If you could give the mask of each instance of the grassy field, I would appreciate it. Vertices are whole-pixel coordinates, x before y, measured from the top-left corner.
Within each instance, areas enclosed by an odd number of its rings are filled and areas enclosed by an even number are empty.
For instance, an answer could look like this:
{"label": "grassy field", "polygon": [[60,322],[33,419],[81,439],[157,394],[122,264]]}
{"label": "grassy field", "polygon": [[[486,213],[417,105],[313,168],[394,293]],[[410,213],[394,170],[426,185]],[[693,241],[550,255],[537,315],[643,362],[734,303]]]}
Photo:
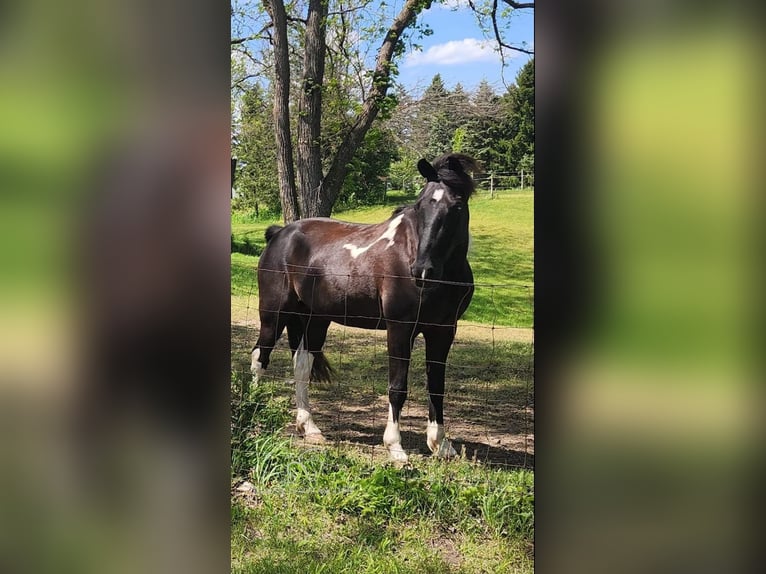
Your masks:
{"label": "grassy field", "polygon": [[[277,345],[264,381],[254,389],[249,383],[249,351],[257,335],[257,289],[255,271],[265,228],[278,221],[233,217],[232,293],[232,573],[255,573],[529,573],[533,571],[534,486],[533,342],[528,327],[532,327],[532,193],[512,192],[493,199],[479,196],[472,199],[472,262],[478,287],[465,321],[461,322],[448,362],[445,403],[445,428],[462,458],[446,461],[432,459],[424,441],[427,412],[423,340],[416,340],[410,370],[410,393],[401,418],[402,443],[411,460],[404,468],[389,465],[381,442],[387,416],[387,367],[385,333],[332,326],[324,349],[337,374],[334,383],[311,386],[313,417],[329,441],[324,447],[308,446],[296,435],[292,419],[291,355],[283,338]],[[337,218],[362,222],[380,222],[389,216],[393,206],[412,199],[393,196],[390,205],[338,213]]]}
{"label": "grassy field", "polygon": [[[529,328],[533,326],[533,266],[534,260],[533,237],[533,194],[529,192],[504,192],[491,199],[486,195],[478,195],[471,200],[471,223],[472,247],[469,257],[477,286],[473,300],[463,319],[470,322]],[[233,319],[242,319],[241,310],[253,304],[246,297],[257,293],[255,274],[257,256],[265,246],[264,231],[268,226],[282,221],[271,219],[259,220],[237,217],[232,220],[233,243],[237,252],[232,254],[231,277]],[[412,197],[390,194],[389,205],[357,209],[333,214],[337,218],[355,222],[374,223],[383,221],[389,217],[394,206],[413,201]]]}
{"label": "grassy field", "polygon": [[[305,448],[280,432],[288,419],[287,400],[282,393],[283,385],[265,383],[250,391],[234,404],[233,458],[234,492],[232,507],[232,573],[412,573],[491,572],[495,573],[532,572],[534,502],[533,473],[526,470],[507,471],[467,460],[444,461],[431,458],[419,459],[400,469],[362,455],[359,450],[339,444],[331,448]],[[241,392],[241,381],[233,381],[233,395]]]}

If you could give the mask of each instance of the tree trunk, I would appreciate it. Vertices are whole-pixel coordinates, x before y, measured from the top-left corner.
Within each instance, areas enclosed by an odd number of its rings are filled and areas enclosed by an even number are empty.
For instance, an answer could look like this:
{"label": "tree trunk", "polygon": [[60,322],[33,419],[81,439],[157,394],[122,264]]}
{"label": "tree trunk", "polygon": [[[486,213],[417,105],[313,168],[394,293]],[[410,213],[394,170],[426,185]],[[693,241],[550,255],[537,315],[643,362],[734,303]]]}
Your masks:
{"label": "tree trunk", "polygon": [[297,161],[301,213],[303,217],[312,217],[329,214],[320,213],[319,209],[323,175],[322,170],[321,135],[322,103],[322,88],[325,66],[326,44],[326,22],[329,4],[328,0],[309,0],[308,15],[305,36],[303,76],[298,105],[297,138],[298,136]]}
{"label": "tree trunk", "polygon": [[356,120],[339,147],[322,183],[316,213],[321,216],[329,216],[336,201],[347,173],[350,162],[376,117],[390,85],[392,66],[392,61],[403,32],[413,23],[422,10],[430,7],[431,3],[420,0],[407,0],[389,29],[378,51],[371,89]]}
{"label": "tree trunk", "polygon": [[277,162],[280,196],[284,223],[289,223],[296,220],[300,217],[294,170],[292,140],[290,130],[289,94],[290,86],[290,68],[288,46],[286,11],[282,0],[264,0],[265,7],[271,17],[273,24],[272,32],[275,68],[273,89],[274,93],[274,105],[273,109],[277,150]]}
{"label": "tree trunk", "polygon": [[405,29],[413,23],[421,11],[430,7],[431,2],[427,0],[407,0],[389,29],[378,51],[371,89],[355,122],[339,146],[326,175],[322,177],[321,130],[322,87],[326,50],[326,24],[328,9],[328,0],[310,0],[304,48],[304,69],[299,102],[297,162],[301,194],[296,194],[295,175],[293,166],[289,114],[289,60],[288,55],[286,13],[283,0],[263,0],[272,19],[275,69],[274,102],[275,126],[278,151],[278,170],[284,221],[289,222],[301,217],[329,216],[341,190],[350,162],[376,117],[390,85],[393,58]]}

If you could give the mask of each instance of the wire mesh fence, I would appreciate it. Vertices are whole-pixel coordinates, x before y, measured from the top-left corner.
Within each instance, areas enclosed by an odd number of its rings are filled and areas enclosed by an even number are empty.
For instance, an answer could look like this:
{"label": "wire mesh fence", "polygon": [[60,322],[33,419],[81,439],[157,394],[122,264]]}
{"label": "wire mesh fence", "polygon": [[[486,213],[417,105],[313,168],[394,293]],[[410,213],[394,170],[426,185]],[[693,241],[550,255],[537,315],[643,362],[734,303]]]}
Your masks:
{"label": "wire mesh fence", "polygon": [[[500,284],[476,283],[474,297],[489,302],[481,323],[459,320],[456,336],[447,360],[444,398],[444,420],[446,435],[461,456],[495,466],[515,468],[534,468],[534,338],[531,328],[511,325],[503,301],[520,301],[532,308],[534,295],[532,286],[518,283]],[[351,446],[377,460],[385,460],[388,454],[382,439],[388,418],[388,378],[389,360],[385,330],[368,330],[332,323],[323,349],[336,374],[331,383],[311,384],[309,394],[313,418],[329,444],[339,449]],[[409,455],[431,455],[425,439],[428,411],[424,339],[421,335],[415,340],[410,360],[407,399],[400,417],[401,445]],[[256,273],[253,268],[253,282],[248,295],[233,300],[232,343],[232,366],[240,386],[232,391],[234,402],[244,396],[251,381],[250,352],[257,339],[260,326]],[[277,392],[294,406],[294,379],[292,355],[285,334],[274,347],[269,365],[261,381],[276,383]],[[292,423],[284,431],[300,443],[303,439]]]}

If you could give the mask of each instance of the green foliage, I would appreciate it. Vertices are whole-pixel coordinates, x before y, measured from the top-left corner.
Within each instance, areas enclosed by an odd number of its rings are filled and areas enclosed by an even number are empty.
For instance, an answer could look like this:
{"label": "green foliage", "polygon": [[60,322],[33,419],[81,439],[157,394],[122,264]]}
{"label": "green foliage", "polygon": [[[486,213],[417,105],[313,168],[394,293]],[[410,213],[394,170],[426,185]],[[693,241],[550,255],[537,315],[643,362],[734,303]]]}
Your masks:
{"label": "green foliage", "polygon": [[514,171],[520,170],[520,163],[525,156],[534,157],[534,141],[535,137],[534,118],[534,59],[532,59],[520,70],[516,79],[516,83],[509,92],[508,97],[511,113],[509,120],[509,130],[512,136],[508,145],[508,160]]}
{"label": "green foliage", "polygon": [[231,205],[234,210],[252,212],[259,215],[261,210],[278,213],[280,209],[279,193],[276,166],[276,146],[270,104],[270,96],[268,92],[256,84],[246,91],[242,98],[241,118],[239,128],[232,144],[232,155],[238,159],[235,180],[236,197]]}
{"label": "green foliage", "polygon": [[418,174],[417,165],[418,158],[407,156],[391,163],[389,174],[391,184],[391,188],[401,190],[404,192],[414,192],[422,180],[422,177]]}
{"label": "green foliage", "polygon": [[400,94],[401,107],[393,113],[389,123],[395,133],[399,134],[403,157],[431,159],[448,151],[458,151],[471,155],[479,161],[485,172],[507,173],[519,171],[521,157],[534,155],[534,62],[530,61],[520,72],[517,81],[504,95],[499,96],[487,81],[482,81],[474,92],[469,94],[458,83],[453,90],[447,89],[439,74],[435,75],[431,83],[418,100],[404,93]]}
{"label": "green foliage", "polygon": [[[440,75],[436,75],[421,97],[416,99],[401,90],[388,94],[379,118],[366,135],[350,163],[350,169],[338,199],[338,207],[345,208],[364,205],[385,204],[385,189],[401,189],[411,193],[422,181],[415,166],[420,158],[432,159],[448,151],[459,151],[473,156],[479,160],[485,172],[517,173],[523,168],[525,172],[525,186],[533,186],[534,146],[534,60],[530,60],[519,73],[515,84],[500,97],[485,80],[473,93],[467,93],[459,83],[453,90],[447,89]],[[234,141],[233,152],[239,159],[236,186],[239,196],[233,201],[233,209],[254,219],[270,218],[279,219],[280,209],[272,120],[268,92],[256,85],[243,95],[241,126]],[[351,125],[351,121],[360,110],[360,103],[352,96],[355,92],[343,61],[329,61],[323,88],[322,155],[327,166]],[[249,246],[235,243],[233,250],[250,254]]]}
{"label": "green foliage", "polygon": [[263,249],[263,245],[254,244],[250,238],[251,237],[246,236],[241,240],[235,239],[235,237],[232,233],[231,238],[231,253],[240,253],[247,255],[259,256]]}
{"label": "green foliage", "polygon": [[368,205],[384,203],[388,180],[388,175],[392,161],[399,159],[398,149],[390,131],[377,124],[368,131],[362,144],[352,160],[350,169],[342,188],[338,203],[342,206]]}
{"label": "green foliage", "polygon": [[253,385],[246,380],[244,375],[232,375],[231,438],[231,471],[233,476],[241,476],[245,474],[260,484],[265,484],[281,476],[283,468],[289,460],[290,454],[287,442],[276,434],[283,429],[289,420],[288,401],[285,397],[276,395],[274,384],[264,383]]}
{"label": "green foliage", "polygon": [[[454,567],[427,541],[442,542],[458,548],[460,559],[476,565],[460,571],[502,571],[502,563],[531,564],[524,549],[533,536],[534,488],[532,471],[492,470],[470,462],[427,459],[405,468],[376,464],[351,452],[340,452],[335,449],[305,450],[287,445],[283,439],[272,437],[260,441],[259,457],[248,475],[256,488],[257,504],[251,507],[236,501],[232,508],[232,543],[233,571],[256,571],[267,562],[279,570],[286,563],[292,568],[306,556],[312,557],[302,571],[346,572],[351,568],[366,572],[454,572]],[[261,533],[256,537],[243,535],[253,531]],[[474,550],[478,540],[481,551]]]}

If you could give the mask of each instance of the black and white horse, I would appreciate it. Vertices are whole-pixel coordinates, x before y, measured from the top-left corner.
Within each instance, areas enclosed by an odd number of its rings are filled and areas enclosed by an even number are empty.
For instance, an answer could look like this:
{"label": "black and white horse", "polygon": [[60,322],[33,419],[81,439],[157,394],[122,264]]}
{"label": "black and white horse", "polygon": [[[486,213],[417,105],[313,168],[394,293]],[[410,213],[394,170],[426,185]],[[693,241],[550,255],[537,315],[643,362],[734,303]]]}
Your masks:
{"label": "black and white horse", "polygon": [[468,156],[453,153],[439,157],[432,165],[423,158],[417,167],[427,181],[415,204],[398,208],[388,220],[378,224],[366,225],[321,218],[299,220],[284,227],[272,226],[266,232],[267,245],[258,264],[260,333],[252,354],[251,367],[257,381],[268,365],[271,350],[286,327],[293,356],[298,432],[308,440],[323,442],[323,435],[312,419],[308,399],[308,382],[329,380],[332,372],[322,350],[331,321],[365,329],[386,329],[389,364],[389,416],[383,440],[392,460],[404,462],[408,458],[400,443],[399,419],[407,394],[407,379],[413,340],[422,332],[425,340],[429,413],[427,431],[427,446],[436,456],[455,456],[455,451],[444,433],[443,408],[446,362],[458,321],[468,307],[473,293],[473,276],[467,257],[469,242],[469,199],[476,187],[468,172],[477,170],[476,162]]}

